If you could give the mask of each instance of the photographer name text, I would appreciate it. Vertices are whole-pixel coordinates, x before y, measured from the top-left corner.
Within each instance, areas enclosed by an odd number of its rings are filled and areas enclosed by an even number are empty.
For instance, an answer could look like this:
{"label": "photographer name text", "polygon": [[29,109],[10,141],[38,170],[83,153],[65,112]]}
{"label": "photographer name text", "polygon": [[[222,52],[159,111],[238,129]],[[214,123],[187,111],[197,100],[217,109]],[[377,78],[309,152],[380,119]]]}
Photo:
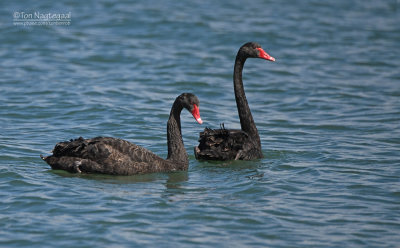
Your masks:
{"label": "photographer name text", "polygon": [[71,12],[65,13],[53,13],[49,12],[45,13],[42,13],[38,11],[36,11],[32,13],[22,12],[14,12],[14,21],[19,20],[71,20]]}

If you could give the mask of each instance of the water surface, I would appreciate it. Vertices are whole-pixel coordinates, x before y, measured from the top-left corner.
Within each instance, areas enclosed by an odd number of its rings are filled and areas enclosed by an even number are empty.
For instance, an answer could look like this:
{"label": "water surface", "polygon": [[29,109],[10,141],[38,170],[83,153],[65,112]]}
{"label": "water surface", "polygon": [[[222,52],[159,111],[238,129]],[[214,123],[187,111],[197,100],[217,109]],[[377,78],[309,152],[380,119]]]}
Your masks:
{"label": "water surface", "polygon": [[[399,3],[395,1],[260,1],[195,1],[178,3],[173,1],[71,1],[12,2],[0,3],[0,22],[0,246],[7,247],[255,247],[398,247],[400,227],[400,59]],[[125,139],[147,148],[163,157],[167,157],[166,122],[174,98],[182,92],[193,92],[201,99],[200,112],[205,123],[200,127],[187,112],[182,114],[183,137],[190,159],[189,171],[122,177],[95,175],[76,175],[52,170],[39,158],[39,154],[49,154],[55,143],[77,137],[111,136]],[[232,83],[233,62],[238,48],[247,41],[258,41],[268,53],[277,59],[275,63],[255,59],[247,60],[243,74],[246,92],[261,138],[265,158],[256,161],[216,162],[198,162],[192,153],[200,131],[206,126],[216,128],[223,122],[227,128],[239,128]],[[71,25],[15,26],[14,12],[36,12],[71,13]]]}

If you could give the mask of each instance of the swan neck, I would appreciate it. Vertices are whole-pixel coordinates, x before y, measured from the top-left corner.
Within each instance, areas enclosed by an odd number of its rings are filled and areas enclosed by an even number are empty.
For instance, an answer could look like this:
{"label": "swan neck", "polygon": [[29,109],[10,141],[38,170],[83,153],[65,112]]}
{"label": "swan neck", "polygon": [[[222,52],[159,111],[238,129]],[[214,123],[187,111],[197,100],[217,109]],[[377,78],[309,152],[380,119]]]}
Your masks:
{"label": "swan neck", "polygon": [[167,123],[167,135],[168,155],[167,159],[178,163],[182,163],[186,165],[188,164],[188,156],[185,149],[182,137],[181,130],[181,126],[180,115],[183,108],[179,101],[175,100],[170,113],[169,119]]}
{"label": "swan neck", "polygon": [[259,141],[259,135],[252,115],[246,97],[243,84],[242,77],[242,73],[245,62],[247,58],[242,56],[238,53],[235,61],[234,72],[234,89],[236,102],[241,125],[241,129],[247,133],[250,137],[255,138]]}

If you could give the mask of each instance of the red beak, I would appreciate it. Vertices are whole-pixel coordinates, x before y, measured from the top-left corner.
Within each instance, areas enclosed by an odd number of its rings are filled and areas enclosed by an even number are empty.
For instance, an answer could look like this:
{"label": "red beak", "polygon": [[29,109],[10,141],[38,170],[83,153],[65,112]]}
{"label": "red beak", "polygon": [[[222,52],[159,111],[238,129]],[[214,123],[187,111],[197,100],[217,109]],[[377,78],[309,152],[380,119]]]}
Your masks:
{"label": "red beak", "polygon": [[265,59],[271,61],[275,61],[275,58],[266,53],[262,48],[255,48],[260,51],[259,56],[260,58]]}
{"label": "red beak", "polygon": [[191,112],[193,116],[199,124],[202,124],[203,122],[200,116],[199,109],[197,105],[195,104],[194,103],[193,108],[192,112]]}

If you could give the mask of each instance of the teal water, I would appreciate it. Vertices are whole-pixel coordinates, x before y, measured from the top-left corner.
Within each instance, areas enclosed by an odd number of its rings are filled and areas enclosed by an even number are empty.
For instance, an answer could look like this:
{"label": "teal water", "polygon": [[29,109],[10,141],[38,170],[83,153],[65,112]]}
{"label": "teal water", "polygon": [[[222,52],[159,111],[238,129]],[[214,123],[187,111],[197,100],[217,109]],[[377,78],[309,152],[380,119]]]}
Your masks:
{"label": "teal water", "polygon": [[[400,4],[397,0],[369,1],[225,1],[82,1],[0,2],[0,247],[400,247]],[[154,174],[126,177],[94,175],[76,175],[52,170],[39,158],[39,154],[49,154],[56,142],[79,137],[110,136],[122,138],[143,146],[163,157],[167,156],[166,123],[172,102],[181,92],[194,92],[200,99],[200,110],[204,124],[200,127],[187,112],[182,114],[182,132],[191,163],[187,172]],[[257,161],[212,163],[196,161],[192,152],[200,132],[206,126],[216,128],[223,122],[227,128],[239,128],[232,83],[233,63],[238,47],[248,41],[258,41],[268,53],[277,59],[275,63],[253,59],[246,62],[244,73],[245,89],[261,138],[265,158]],[[36,12],[71,13],[71,25],[16,26],[14,22],[14,12]]]}

